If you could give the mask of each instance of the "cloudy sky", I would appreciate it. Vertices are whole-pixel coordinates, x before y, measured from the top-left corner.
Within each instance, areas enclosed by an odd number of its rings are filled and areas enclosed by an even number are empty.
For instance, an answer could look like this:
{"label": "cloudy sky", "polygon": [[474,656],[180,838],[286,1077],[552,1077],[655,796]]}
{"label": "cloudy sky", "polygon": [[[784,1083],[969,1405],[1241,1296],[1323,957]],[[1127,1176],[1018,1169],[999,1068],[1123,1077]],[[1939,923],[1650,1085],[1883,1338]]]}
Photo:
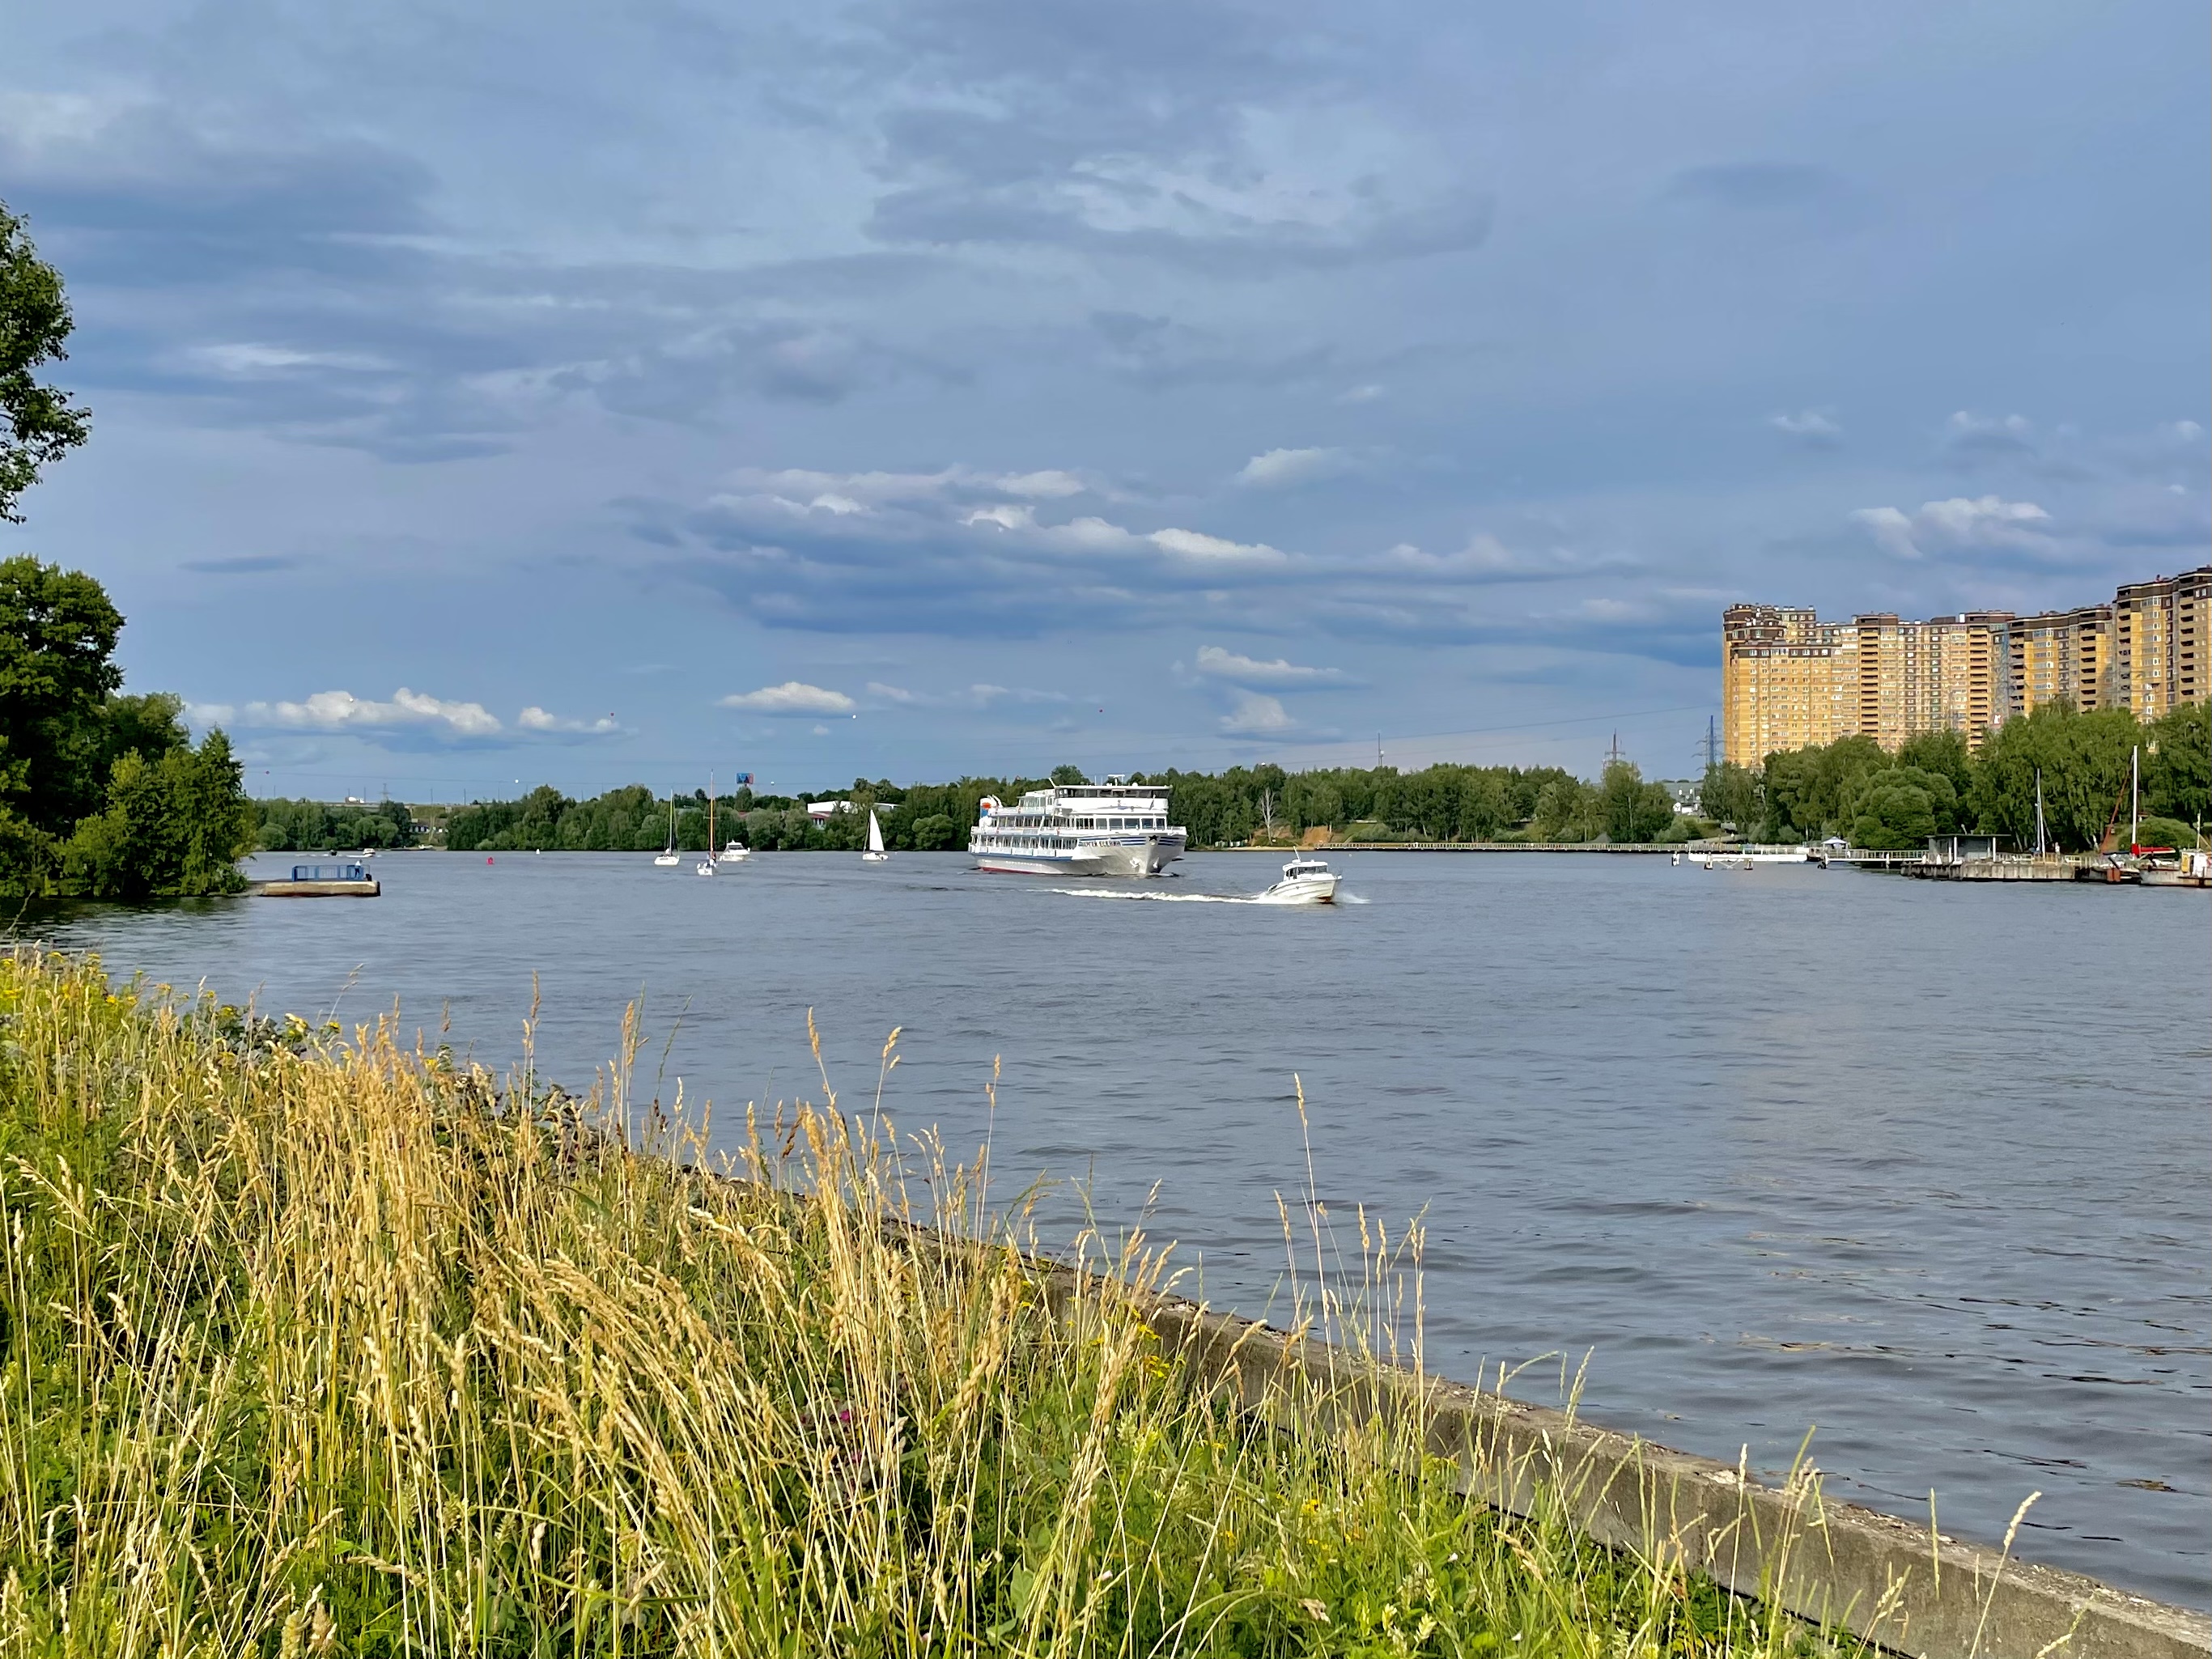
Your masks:
{"label": "cloudy sky", "polygon": [[939,0],[736,5],[81,3],[12,11],[0,100],[0,191],[70,279],[80,329],[65,375],[95,409],[94,442],[53,472],[0,540],[97,573],[125,606],[131,684],[179,691],[252,756],[256,791],[460,797],[529,784],[690,786],[742,767],[789,787],[867,776],[1358,757],[1596,763],[1613,732],[1650,774],[1682,775],[1717,696],[1717,612],[1737,598],[1906,612],[2074,604],[2207,558],[2209,15],[2203,4],[1320,6],[1293,0]]}

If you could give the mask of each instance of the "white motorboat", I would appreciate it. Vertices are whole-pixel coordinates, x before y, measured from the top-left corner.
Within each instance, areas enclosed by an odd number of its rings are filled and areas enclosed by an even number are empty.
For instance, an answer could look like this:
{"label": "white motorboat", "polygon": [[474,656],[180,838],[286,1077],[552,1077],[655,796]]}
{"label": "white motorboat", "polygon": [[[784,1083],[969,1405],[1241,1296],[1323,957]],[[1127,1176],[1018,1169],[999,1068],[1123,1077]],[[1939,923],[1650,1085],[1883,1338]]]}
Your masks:
{"label": "white motorboat", "polygon": [[1133,784],[1118,774],[1100,785],[1083,784],[1029,791],[1012,807],[987,796],[980,803],[981,816],[971,833],[969,851],[981,870],[992,872],[1064,876],[1158,877],[1186,850],[1187,831],[1168,822],[1168,791],[1160,785]]}
{"label": "white motorboat", "polygon": [[1324,860],[1298,856],[1282,866],[1281,878],[1255,897],[1257,902],[1287,905],[1333,903],[1340,878]]}
{"label": "white motorboat", "polygon": [[715,830],[715,796],[713,775],[710,772],[710,785],[708,793],[708,827],[706,846],[708,850],[706,857],[695,866],[695,874],[704,877],[711,877],[717,873],[717,861],[712,851]]}
{"label": "white motorboat", "polygon": [[677,813],[676,797],[672,793],[668,836],[664,851],[652,860],[656,867],[677,867],[682,862],[677,846]]}
{"label": "white motorboat", "polygon": [[879,822],[875,809],[872,806],[869,811],[866,849],[861,854],[862,860],[868,862],[889,861],[890,854],[885,847]]}
{"label": "white motorboat", "polygon": [[726,864],[743,862],[750,857],[750,849],[740,842],[733,840],[727,842],[718,857],[718,862]]}

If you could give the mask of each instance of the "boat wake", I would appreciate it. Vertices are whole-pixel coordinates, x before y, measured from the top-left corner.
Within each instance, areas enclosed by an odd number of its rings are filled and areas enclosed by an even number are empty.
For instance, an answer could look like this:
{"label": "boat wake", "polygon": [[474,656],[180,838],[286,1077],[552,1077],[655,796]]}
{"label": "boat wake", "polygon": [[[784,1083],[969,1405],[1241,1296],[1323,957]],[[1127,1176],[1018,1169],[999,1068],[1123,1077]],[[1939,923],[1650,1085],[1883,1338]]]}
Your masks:
{"label": "boat wake", "polygon": [[[1054,892],[1069,896],[1113,901],[1261,905],[1273,908],[1321,908],[1314,904],[1285,905],[1279,901],[1269,901],[1258,895],[1225,895],[1084,889],[1053,889]],[[1357,896],[1339,891],[1334,902],[1340,904],[1364,905],[1370,902]]]}

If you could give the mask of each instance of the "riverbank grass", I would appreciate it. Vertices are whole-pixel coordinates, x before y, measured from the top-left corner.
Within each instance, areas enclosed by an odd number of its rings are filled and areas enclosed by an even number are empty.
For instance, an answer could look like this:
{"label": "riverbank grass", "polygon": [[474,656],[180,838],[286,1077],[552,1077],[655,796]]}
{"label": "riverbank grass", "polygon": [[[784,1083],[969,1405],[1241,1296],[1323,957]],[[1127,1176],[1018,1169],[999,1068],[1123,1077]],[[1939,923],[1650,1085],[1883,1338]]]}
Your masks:
{"label": "riverbank grass", "polygon": [[[1805,1629],[1675,1571],[1662,1550],[1612,1554],[1577,1542],[1544,1501],[1524,1520],[1468,1506],[1407,1428],[1287,1395],[1264,1428],[1165,1360],[1134,1304],[1159,1286],[1165,1258],[1139,1240],[1109,1251],[1086,1237],[1087,1275],[1055,1284],[1028,1253],[1028,1208],[991,1222],[975,1173],[892,1145],[826,1100],[753,1121],[730,1179],[705,1170],[702,1134],[631,1100],[621,1064],[581,1101],[401,1045],[388,1024],[339,1035],[108,981],[97,963],[22,952],[0,959],[0,1654],[195,1655],[1765,1655],[1813,1649]],[[1386,1310],[1313,1302],[1343,1336],[1388,1346]],[[900,1224],[921,1224],[959,1242],[921,1247]]]}

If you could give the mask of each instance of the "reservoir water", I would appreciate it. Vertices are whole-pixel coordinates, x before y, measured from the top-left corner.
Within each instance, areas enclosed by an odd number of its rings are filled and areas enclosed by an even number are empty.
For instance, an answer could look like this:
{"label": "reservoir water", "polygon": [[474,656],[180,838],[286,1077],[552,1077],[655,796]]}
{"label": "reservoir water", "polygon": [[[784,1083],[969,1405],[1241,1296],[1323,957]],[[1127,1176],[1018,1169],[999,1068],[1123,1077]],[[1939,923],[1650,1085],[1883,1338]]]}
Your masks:
{"label": "reservoir water", "polygon": [[[957,1152],[994,1135],[995,1181],[1086,1178],[1108,1222],[1149,1204],[1216,1304],[1261,1311],[1284,1267],[1279,1194],[1303,1217],[1306,1156],[1292,1078],[1303,1079],[1319,1195],[1340,1224],[1357,1207],[1429,1226],[1425,1291],[1431,1364],[1468,1380],[1502,1362],[1587,1356],[1586,1415],[1778,1478],[1808,1431],[1832,1494],[1998,1539],[2033,1491],[2017,1552],[2197,1606],[2212,1605],[2212,908],[2204,894],[2043,885],[1954,887],[1809,866],[1711,872],[1662,859],[1593,855],[1346,854],[1334,860],[1353,902],[1330,909],[1202,902],[1258,890],[1276,873],[1257,855],[1187,860],[1173,879],[1066,891],[1048,881],[973,873],[963,855],[765,854],[711,880],[641,856],[410,854],[377,860],[376,902],[240,900],[24,919],[17,931],[99,951],[114,971],[364,1020],[398,1004],[489,1065],[515,1058],[538,975],[543,1074],[581,1087],[616,1050],[626,1001],[641,996],[665,1093],[712,1098],[726,1133],[747,1102],[818,1097],[805,1013],[848,1105],[871,1098],[893,1026],[904,1028],[884,1108],[907,1132],[935,1126]],[[1532,1366],[1514,1391],[1555,1401],[1562,1360]]]}

